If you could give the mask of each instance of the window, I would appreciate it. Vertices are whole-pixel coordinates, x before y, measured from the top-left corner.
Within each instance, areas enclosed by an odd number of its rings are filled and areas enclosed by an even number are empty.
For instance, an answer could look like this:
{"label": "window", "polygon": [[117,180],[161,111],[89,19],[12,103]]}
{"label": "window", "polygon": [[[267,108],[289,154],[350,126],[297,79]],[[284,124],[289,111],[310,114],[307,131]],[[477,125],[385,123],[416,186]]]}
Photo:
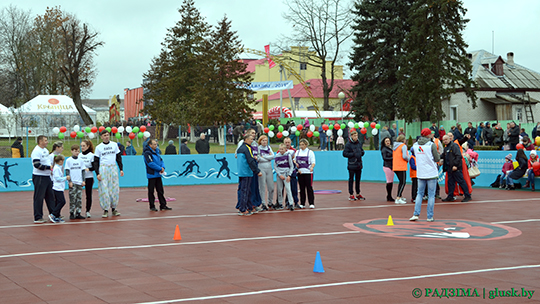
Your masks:
{"label": "window", "polygon": [[457,106],[450,106],[450,120],[458,121],[456,120],[458,120],[458,115]]}
{"label": "window", "polygon": [[516,111],[516,120],[521,122],[523,118],[523,115],[522,108],[517,108]]}
{"label": "window", "polygon": [[299,110],[299,105],[300,105],[299,103],[300,99],[299,97],[295,97],[294,100],[294,104],[295,110]]}
{"label": "window", "polygon": [[307,63],[300,63],[300,70],[307,70]]}

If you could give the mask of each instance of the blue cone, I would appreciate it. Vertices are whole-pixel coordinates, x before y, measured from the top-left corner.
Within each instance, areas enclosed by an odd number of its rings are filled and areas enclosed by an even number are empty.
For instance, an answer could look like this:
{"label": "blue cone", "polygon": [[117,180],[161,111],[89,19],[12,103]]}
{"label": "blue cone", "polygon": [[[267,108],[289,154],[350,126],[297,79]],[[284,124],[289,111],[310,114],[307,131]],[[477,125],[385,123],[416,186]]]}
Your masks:
{"label": "blue cone", "polygon": [[322,262],[320,255],[320,254],[317,250],[315,262],[313,270],[313,272],[318,273],[323,273],[325,272],[323,267]]}

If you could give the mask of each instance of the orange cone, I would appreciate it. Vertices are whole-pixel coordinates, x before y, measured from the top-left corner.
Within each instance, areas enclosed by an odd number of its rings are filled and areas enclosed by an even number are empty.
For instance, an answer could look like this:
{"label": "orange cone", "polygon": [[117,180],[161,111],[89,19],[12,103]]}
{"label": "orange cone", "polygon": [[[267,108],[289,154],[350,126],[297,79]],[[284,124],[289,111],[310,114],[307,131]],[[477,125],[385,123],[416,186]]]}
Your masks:
{"label": "orange cone", "polygon": [[182,239],[181,236],[180,232],[179,227],[180,226],[176,225],[175,231],[173,239],[175,241],[180,241]]}

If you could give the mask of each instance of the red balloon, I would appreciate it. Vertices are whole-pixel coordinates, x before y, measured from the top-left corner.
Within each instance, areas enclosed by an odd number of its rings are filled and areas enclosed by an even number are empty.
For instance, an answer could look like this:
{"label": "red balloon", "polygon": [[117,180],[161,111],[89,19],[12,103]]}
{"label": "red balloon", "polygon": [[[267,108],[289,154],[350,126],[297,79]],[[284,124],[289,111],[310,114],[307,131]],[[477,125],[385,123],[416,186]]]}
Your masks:
{"label": "red balloon", "polygon": [[312,131],[308,131],[307,134],[307,136],[311,138],[313,136],[313,132]]}
{"label": "red balloon", "polygon": [[323,124],[322,127],[324,131],[327,131],[329,128],[330,127],[326,124]]}
{"label": "red balloon", "polygon": [[60,129],[60,133],[61,132],[63,133],[67,131],[67,128],[64,126],[63,125]]}
{"label": "red balloon", "polygon": [[297,127],[297,130],[300,131],[304,128],[303,127],[300,123]]}
{"label": "red balloon", "polygon": [[105,128],[104,126],[100,126],[99,128],[99,132],[101,132],[106,129]]}
{"label": "red balloon", "polygon": [[523,144],[519,143],[521,144],[517,144],[516,147],[517,150],[524,149],[524,148]]}
{"label": "red balloon", "polygon": [[98,131],[97,126],[96,128],[95,126],[91,128],[91,132],[93,133],[96,133]]}
{"label": "red balloon", "polygon": [[370,127],[374,129],[375,127],[376,129],[376,123],[375,122],[371,122]]}
{"label": "red balloon", "polygon": [[533,166],[533,170],[535,171],[539,171],[540,169],[540,163],[539,161],[535,161],[537,162],[534,162],[532,166]]}
{"label": "red balloon", "polygon": [[136,136],[136,134],[132,132],[129,134],[129,138],[132,139],[134,139]]}
{"label": "red balloon", "polygon": [[277,138],[282,138],[283,136],[284,135],[280,132],[279,131],[276,135]]}
{"label": "red balloon", "polygon": [[142,132],[145,132],[146,130],[146,126],[142,125],[140,128],[141,133]]}
{"label": "red balloon", "polygon": [[366,134],[367,133],[367,129],[365,128],[363,128],[359,131],[363,134]]}
{"label": "red balloon", "polygon": [[75,138],[77,135],[77,133],[73,131],[70,133],[70,137]]}
{"label": "red balloon", "polygon": [[334,129],[339,130],[341,128],[340,124],[336,123],[334,126]]}
{"label": "red balloon", "polygon": [[117,127],[112,127],[111,129],[112,133],[117,133],[118,130]]}
{"label": "red balloon", "polygon": [[264,133],[268,133],[270,131],[268,127],[265,127],[264,129]]}

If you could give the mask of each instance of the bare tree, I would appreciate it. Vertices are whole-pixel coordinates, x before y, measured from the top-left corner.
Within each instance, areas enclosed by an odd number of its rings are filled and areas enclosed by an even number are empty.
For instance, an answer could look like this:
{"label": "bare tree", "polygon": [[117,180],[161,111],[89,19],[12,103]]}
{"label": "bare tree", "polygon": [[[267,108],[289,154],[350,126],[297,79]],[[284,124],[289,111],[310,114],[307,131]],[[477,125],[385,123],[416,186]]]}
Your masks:
{"label": "bare tree", "polygon": [[292,35],[284,37],[289,45],[309,47],[307,53],[303,47],[293,49],[300,53],[295,55],[296,58],[289,58],[294,61],[304,57],[299,63],[313,66],[320,69],[323,88],[324,101],[323,110],[329,110],[329,95],[333,88],[335,75],[335,64],[341,57],[341,52],[340,48],[346,40],[350,38],[352,34],[352,30],[349,25],[352,20],[352,16],[351,11],[352,5],[351,1],[333,0],[290,0],[286,3],[288,7],[288,12],[283,14],[283,18],[292,25]]}

